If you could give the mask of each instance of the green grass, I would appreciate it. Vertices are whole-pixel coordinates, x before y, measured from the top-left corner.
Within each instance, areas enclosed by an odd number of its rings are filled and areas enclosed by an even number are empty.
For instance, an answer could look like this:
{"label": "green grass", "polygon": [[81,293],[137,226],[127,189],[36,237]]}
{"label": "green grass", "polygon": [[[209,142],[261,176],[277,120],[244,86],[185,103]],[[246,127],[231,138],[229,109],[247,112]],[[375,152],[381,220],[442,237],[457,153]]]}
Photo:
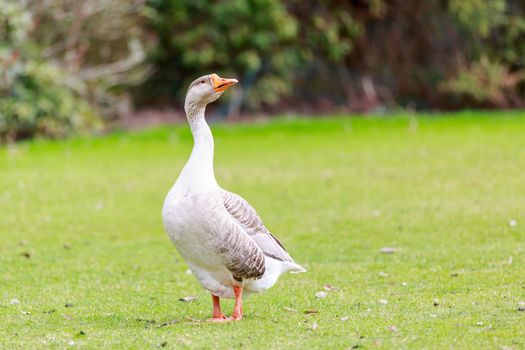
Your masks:
{"label": "green grass", "polygon": [[[421,349],[523,349],[525,345],[525,312],[518,310],[525,295],[525,113],[482,114],[472,112],[448,116],[298,120],[281,119],[258,125],[213,125],[216,142],[216,175],[220,185],[245,197],[256,208],[270,229],[280,238],[296,261],[309,269],[307,274],[283,276],[273,289],[245,300],[245,319],[239,323],[215,324],[199,322],[211,316],[211,299],[192,276],[163,231],[160,215],[163,199],[189,155],[193,141],[186,126],[164,127],[133,133],[120,132],[105,137],[54,142],[21,143],[0,150],[0,348],[161,348],[199,348],[344,349],[348,348]],[[340,288],[321,300],[314,297],[327,283]],[[380,254],[381,247],[397,247],[395,254]],[[193,294],[199,298],[190,304],[177,299]],[[226,312],[231,313],[231,300],[223,303]],[[158,327],[176,319],[178,323]]]}

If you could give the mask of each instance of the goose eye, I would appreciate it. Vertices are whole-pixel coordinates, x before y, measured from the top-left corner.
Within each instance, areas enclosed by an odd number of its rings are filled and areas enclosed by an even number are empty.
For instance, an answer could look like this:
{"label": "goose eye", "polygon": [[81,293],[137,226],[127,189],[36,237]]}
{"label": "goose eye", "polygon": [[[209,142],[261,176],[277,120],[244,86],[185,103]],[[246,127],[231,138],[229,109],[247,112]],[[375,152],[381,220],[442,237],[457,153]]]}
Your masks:
{"label": "goose eye", "polygon": [[201,80],[200,82],[201,84],[206,82],[204,81],[206,80]]}

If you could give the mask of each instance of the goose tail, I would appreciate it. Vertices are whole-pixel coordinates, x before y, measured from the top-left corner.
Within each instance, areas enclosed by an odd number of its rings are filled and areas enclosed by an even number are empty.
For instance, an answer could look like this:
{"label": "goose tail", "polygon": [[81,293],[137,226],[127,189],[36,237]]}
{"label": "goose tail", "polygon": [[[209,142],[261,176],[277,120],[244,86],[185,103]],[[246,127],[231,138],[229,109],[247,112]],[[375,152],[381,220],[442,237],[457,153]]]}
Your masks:
{"label": "goose tail", "polygon": [[303,267],[299,265],[294,262],[286,262],[285,266],[286,272],[297,273],[303,273],[308,271]]}

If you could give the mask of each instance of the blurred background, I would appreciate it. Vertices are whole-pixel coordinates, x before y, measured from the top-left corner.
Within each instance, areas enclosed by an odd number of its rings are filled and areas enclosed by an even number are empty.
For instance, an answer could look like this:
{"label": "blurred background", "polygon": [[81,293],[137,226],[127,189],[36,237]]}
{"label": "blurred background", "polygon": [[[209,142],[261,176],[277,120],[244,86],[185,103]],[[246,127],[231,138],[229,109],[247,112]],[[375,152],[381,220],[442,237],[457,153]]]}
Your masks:
{"label": "blurred background", "polygon": [[518,0],[364,0],[342,1],[315,0],[149,0],[0,0],[0,139],[5,142],[35,137],[63,137],[75,133],[97,133],[116,127],[138,127],[156,122],[170,122],[185,118],[181,107],[187,85],[199,75],[215,72],[222,76],[237,78],[242,82],[228,94],[214,115],[235,120],[290,113],[313,115],[349,112],[383,114],[396,109],[424,110],[489,109],[523,108],[525,99],[525,2]]}

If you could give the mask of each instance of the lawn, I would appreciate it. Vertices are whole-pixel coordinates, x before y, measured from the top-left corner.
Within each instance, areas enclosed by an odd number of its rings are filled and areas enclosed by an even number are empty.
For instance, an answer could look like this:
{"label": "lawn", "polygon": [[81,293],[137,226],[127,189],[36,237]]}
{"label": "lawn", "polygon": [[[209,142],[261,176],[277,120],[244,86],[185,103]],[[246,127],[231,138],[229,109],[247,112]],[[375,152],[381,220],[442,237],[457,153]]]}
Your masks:
{"label": "lawn", "polygon": [[[465,112],[460,114],[379,118],[282,119],[253,125],[214,125],[216,177],[222,186],[245,197],[257,210],[267,225],[283,242],[294,259],[309,270],[306,274],[282,276],[277,285],[266,293],[246,299],[244,321],[218,325],[201,321],[211,316],[211,298],[196,282],[164,233],[160,215],[163,199],[191,152],[192,138],[186,125],[161,127],[137,132],[118,132],[104,137],[22,143],[0,148],[0,349],[25,348],[156,348],[379,349],[525,349],[525,163],[525,113],[485,113]],[[384,247],[396,248],[392,255],[379,252]],[[225,312],[231,313],[232,301],[223,302]],[[191,303],[178,300],[186,296],[198,297]],[[327,293],[325,299],[314,296],[320,291]],[[338,290],[324,290],[326,284]]]}

